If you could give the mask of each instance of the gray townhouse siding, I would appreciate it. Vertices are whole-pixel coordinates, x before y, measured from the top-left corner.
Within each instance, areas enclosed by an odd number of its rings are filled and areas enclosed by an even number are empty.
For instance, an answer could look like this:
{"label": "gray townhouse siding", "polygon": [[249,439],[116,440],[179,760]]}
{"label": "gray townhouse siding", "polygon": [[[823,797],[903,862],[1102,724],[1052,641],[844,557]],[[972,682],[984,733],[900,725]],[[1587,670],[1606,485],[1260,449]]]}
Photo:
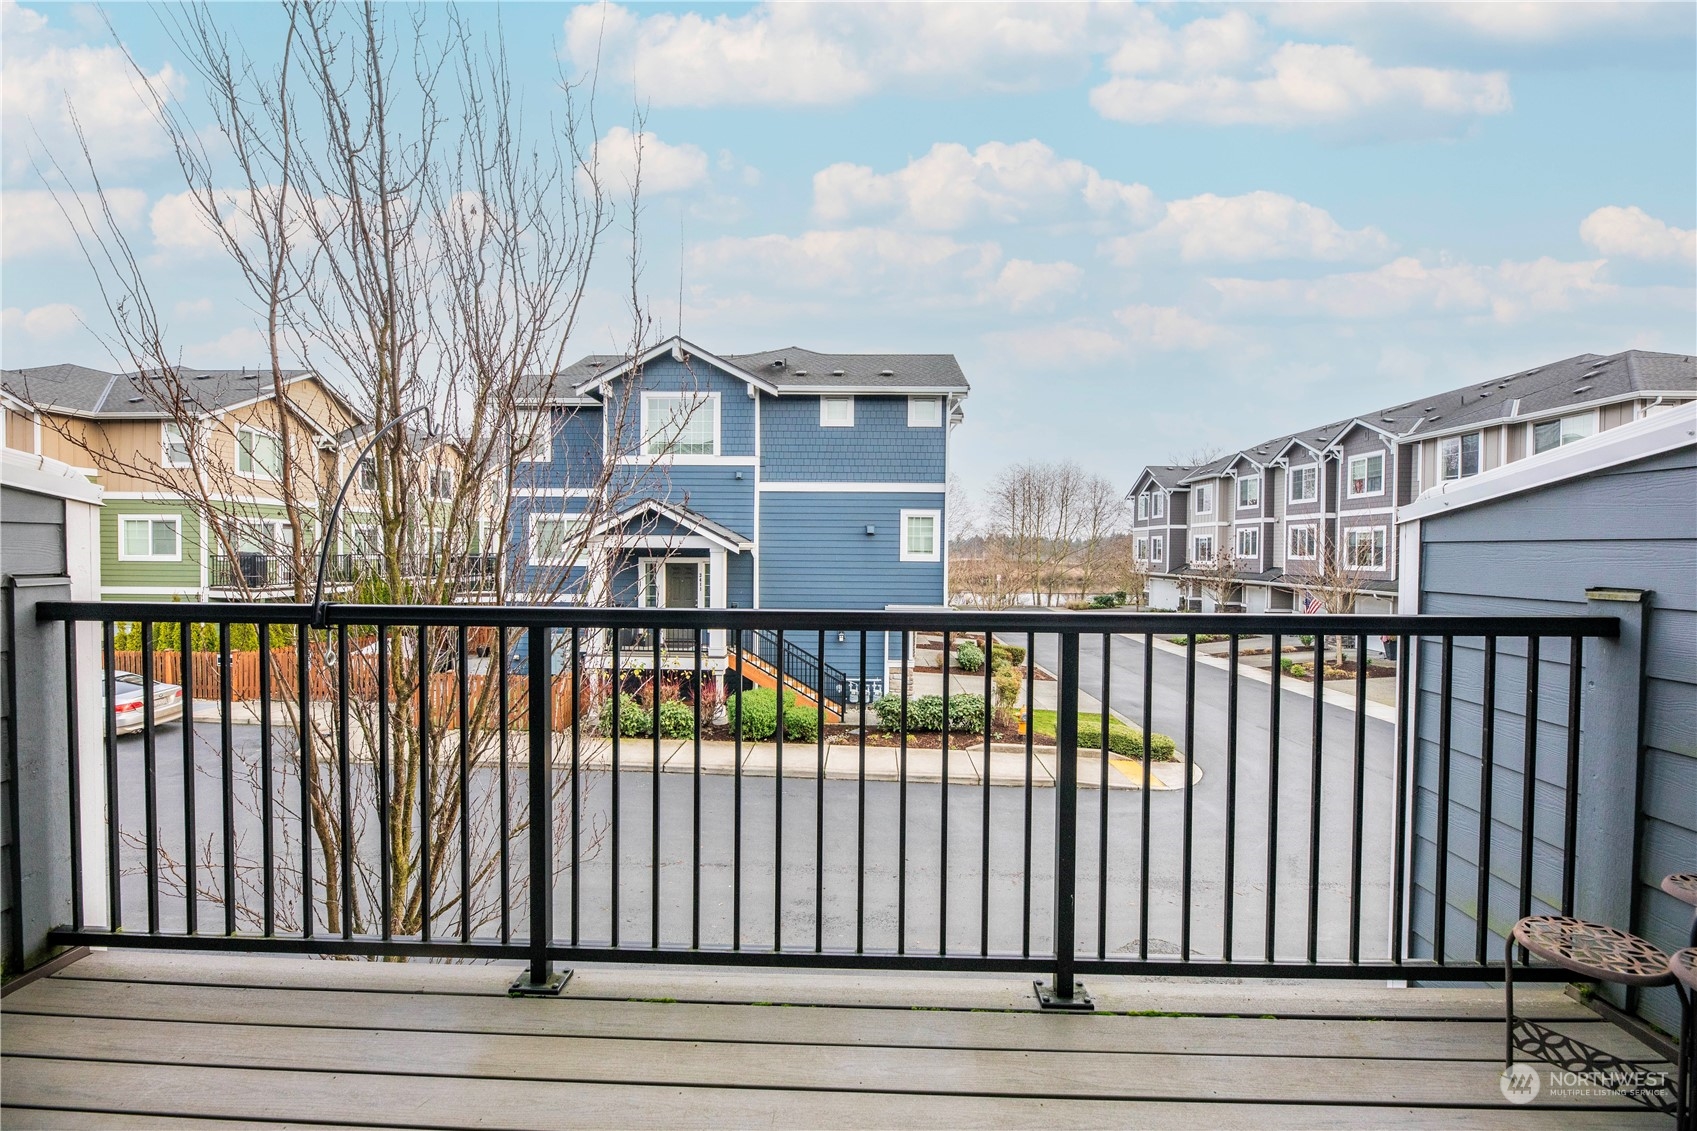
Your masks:
{"label": "gray townhouse siding", "polygon": [[[1366,586],[1393,587],[1397,574],[1395,538],[1397,448],[1394,438],[1369,425],[1356,422],[1334,441],[1336,520],[1329,548],[1331,559],[1352,569]],[[1364,612],[1389,612],[1389,596],[1364,598],[1357,606]],[[1362,556],[1351,557],[1352,537]],[[1377,470],[1378,490],[1372,490],[1373,470]]]}
{"label": "gray townhouse siding", "polygon": [[[1313,526],[1318,551],[1342,563],[1350,537],[1373,538],[1372,531],[1384,527],[1384,565],[1364,570],[1356,607],[1363,612],[1394,611],[1401,567],[1395,529],[1398,510],[1445,486],[1536,455],[1537,437],[1558,425],[1564,444],[1606,434],[1650,414],[1697,399],[1697,360],[1685,355],[1629,351],[1609,356],[1585,354],[1304,430],[1233,453],[1189,471],[1181,482],[1192,491],[1210,483],[1217,493],[1227,490],[1220,477],[1238,461],[1260,465],[1269,483],[1285,487],[1261,519],[1270,524],[1272,549],[1264,535],[1255,573],[1242,569],[1245,609],[1277,611],[1294,607],[1310,563],[1290,555],[1293,528]],[[1149,590],[1158,608],[1197,600],[1199,585],[1181,563],[1153,573]],[[1347,484],[1350,458],[1376,451],[1385,452],[1384,496],[1351,497]],[[1197,536],[1211,537],[1218,548],[1229,529],[1217,504],[1212,513],[1199,513],[1193,501],[1182,543],[1193,550]],[[1298,467],[1317,454],[1321,498],[1313,503],[1292,503],[1287,489]]]}
{"label": "gray townhouse siding", "polygon": [[[1615,900],[1633,911],[1612,921],[1670,951],[1686,944],[1691,911],[1658,888],[1664,874],[1691,870],[1697,855],[1697,555],[1697,446],[1690,438],[1697,416],[1687,407],[1683,437],[1660,430],[1654,418],[1637,421],[1618,441],[1619,454],[1567,472],[1550,460],[1550,481],[1515,487],[1472,504],[1458,491],[1459,509],[1444,510],[1447,495],[1412,509],[1402,534],[1419,561],[1418,576],[1404,579],[1404,590],[1419,612],[1438,614],[1596,614],[1634,607],[1586,601],[1588,588],[1646,591],[1637,867],[1629,897]],[[1481,769],[1481,642],[1460,641],[1456,651],[1446,948],[1453,956],[1471,948],[1481,922],[1495,956],[1516,917],[1524,740],[1524,642],[1503,642],[1498,676],[1489,905],[1475,903]],[[1565,643],[1545,640],[1540,660],[1532,914],[1558,912],[1561,888],[1562,794],[1566,774],[1568,653]],[[1432,956],[1438,747],[1438,650],[1433,646],[1418,651],[1412,752],[1414,784],[1410,956]],[[1581,829],[1577,914],[1599,915],[1587,893],[1619,889],[1619,878],[1592,874],[1595,836],[1631,836],[1585,823]],[[1624,690],[1585,681],[1581,733],[1617,727],[1598,697],[1618,699]],[[1671,989],[1643,993],[1640,1010],[1664,1030],[1675,1030],[1679,1010]],[[1601,772],[1628,785],[1639,771],[1627,756]],[[1636,459],[1634,442],[1660,432],[1662,451]],[[1601,650],[1621,646],[1590,640],[1586,645],[1586,669],[1594,674]]]}

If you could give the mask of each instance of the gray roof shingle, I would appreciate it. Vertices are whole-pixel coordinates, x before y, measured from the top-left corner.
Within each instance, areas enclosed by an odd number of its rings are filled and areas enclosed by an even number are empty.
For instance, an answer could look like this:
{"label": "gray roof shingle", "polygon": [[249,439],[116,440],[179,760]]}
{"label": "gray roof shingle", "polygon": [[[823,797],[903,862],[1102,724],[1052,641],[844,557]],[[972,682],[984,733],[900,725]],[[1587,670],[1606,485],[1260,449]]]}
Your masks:
{"label": "gray roof shingle", "polygon": [[[171,391],[170,383],[135,373],[111,373],[68,363],[34,368],[0,370],[0,383],[7,393],[34,407],[60,410],[77,415],[144,419],[168,417],[162,403],[163,395]],[[203,370],[177,366],[175,377],[200,412],[215,412],[271,392],[272,386],[270,368]],[[287,370],[282,373],[285,382],[311,375],[309,370]]]}

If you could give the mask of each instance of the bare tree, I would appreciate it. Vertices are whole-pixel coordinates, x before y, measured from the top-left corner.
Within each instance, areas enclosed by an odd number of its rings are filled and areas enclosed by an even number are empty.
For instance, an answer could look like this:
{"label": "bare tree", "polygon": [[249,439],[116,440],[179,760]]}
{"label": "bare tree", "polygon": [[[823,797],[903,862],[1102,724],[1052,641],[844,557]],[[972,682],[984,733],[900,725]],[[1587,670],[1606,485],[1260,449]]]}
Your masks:
{"label": "bare tree", "polygon": [[[1312,594],[1328,615],[1346,615],[1354,612],[1357,599],[1370,575],[1367,570],[1371,563],[1359,547],[1354,560],[1344,546],[1318,545],[1313,559],[1294,571],[1293,584],[1299,593]],[[1345,637],[1339,634],[1336,639],[1336,659],[1340,667],[1344,660]]]}
{"label": "bare tree", "polygon": [[[561,82],[562,112],[539,137],[525,134],[503,46],[474,37],[454,11],[286,0],[281,9],[284,32],[255,59],[206,5],[163,10],[161,20],[207,94],[198,110],[175,101],[134,64],[134,76],[170,142],[190,201],[247,290],[264,342],[276,451],[265,452],[284,526],[275,536],[295,601],[308,599],[316,554],[348,548],[336,584],[365,603],[444,604],[475,590],[484,600],[552,602],[567,593],[605,597],[620,550],[618,517],[649,484],[639,461],[661,462],[679,433],[640,437],[635,382],[605,387],[599,408],[547,408],[576,343],[576,321],[597,257],[618,215],[628,221],[631,328],[623,359],[634,363],[658,332],[639,298],[641,155],[622,202],[605,191],[595,153],[593,78]],[[327,930],[419,932],[426,914],[484,925],[498,917],[498,790],[461,794],[462,781],[487,781],[505,721],[494,711],[495,679],[480,680],[461,712],[467,728],[427,725],[422,706],[435,673],[459,669],[467,644],[452,632],[385,633],[390,701],[354,701],[355,747],[370,752],[385,725],[393,769],[380,792],[374,771],[339,777],[331,718],[282,705],[321,757],[301,759],[309,799],[304,821],[322,863],[297,912]],[[106,300],[109,346],[185,438],[187,466],[165,467],[92,438],[72,420],[60,426],[88,444],[101,470],[150,480],[192,506],[225,556],[236,559],[248,513],[228,502],[244,462],[254,463],[180,366],[180,349],[156,307],[147,265],[106,202],[99,163],[84,140],[80,158],[93,195],[58,193]],[[531,459],[594,412],[607,446],[572,470],[584,510],[515,537],[514,487],[531,475]],[[331,495],[370,436],[422,408],[432,428],[409,421],[384,434],[369,457],[338,543],[324,527]],[[347,827],[338,815],[344,786],[357,792],[356,813],[377,815],[392,845],[393,877],[387,888],[359,851],[364,816]],[[304,406],[297,370],[331,375],[347,406]],[[319,665],[337,664],[347,638],[302,628],[295,643]],[[465,835],[480,862],[463,892],[450,864]],[[358,876],[348,904],[336,879],[351,866]],[[523,835],[528,819],[521,813],[505,833]],[[228,580],[241,591],[253,581],[239,571]],[[354,654],[375,665],[376,642]],[[506,665],[506,649],[493,649],[490,665]]]}
{"label": "bare tree", "polygon": [[1200,589],[1213,600],[1216,611],[1224,611],[1226,606],[1235,602],[1241,591],[1238,560],[1230,549],[1222,546],[1215,553],[1212,558],[1193,562],[1191,567]]}
{"label": "bare tree", "polygon": [[1122,534],[1128,514],[1123,496],[1107,478],[1099,476],[1085,477],[1082,486],[1081,518],[1075,556],[1080,597],[1087,598],[1104,586],[1119,582],[1124,568]]}
{"label": "bare tree", "polygon": [[983,533],[994,548],[1003,587],[1012,593],[1028,594],[1034,603],[1053,605],[1064,594],[1086,593],[1103,579],[1105,545],[1122,529],[1126,510],[1120,493],[1106,478],[1088,475],[1076,463],[1024,463],[1005,469],[992,484],[988,495]]}

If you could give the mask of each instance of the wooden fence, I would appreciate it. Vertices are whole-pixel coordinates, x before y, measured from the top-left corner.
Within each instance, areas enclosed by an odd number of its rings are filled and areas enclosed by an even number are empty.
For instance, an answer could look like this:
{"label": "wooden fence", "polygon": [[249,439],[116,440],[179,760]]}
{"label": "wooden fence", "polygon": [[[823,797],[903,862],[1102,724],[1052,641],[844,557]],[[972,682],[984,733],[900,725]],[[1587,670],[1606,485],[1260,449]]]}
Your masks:
{"label": "wooden fence", "polygon": [[[455,726],[459,715],[459,675],[454,671],[432,673],[429,683],[432,726]],[[256,701],[260,698],[261,668],[258,651],[230,653],[230,696],[233,701]],[[270,695],[273,700],[299,700],[298,663],[296,648],[280,647],[271,649]],[[196,701],[217,700],[222,696],[222,671],[217,652],[191,652],[192,691]],[[478,725],[494,726],[499,703],[496,675],[473,674],[467,678],[468,703]],[[334,652],[313,649],[308,659],[309,692],[315,701],[333,703],[338,692]],[[354,651],[350,656],[348,683],[350,700],[369,703],[377,700],[378,682],[375,656]],[[556,731],[568,729],[578,700],[568,674],[553,679],[552,725]],[[508,727],[522,728],[528,725],[528,677],[508,675]],[[155,652],[153,677],[160,682],[182,685],[181,654],[174,649]],[[117,669],[140,673],[141,651],[115,651]],[[416,685],[409,680],[404,689],[408,700],[416,698]],[[391,683],[390,696],[396,696],[396,683]]]}

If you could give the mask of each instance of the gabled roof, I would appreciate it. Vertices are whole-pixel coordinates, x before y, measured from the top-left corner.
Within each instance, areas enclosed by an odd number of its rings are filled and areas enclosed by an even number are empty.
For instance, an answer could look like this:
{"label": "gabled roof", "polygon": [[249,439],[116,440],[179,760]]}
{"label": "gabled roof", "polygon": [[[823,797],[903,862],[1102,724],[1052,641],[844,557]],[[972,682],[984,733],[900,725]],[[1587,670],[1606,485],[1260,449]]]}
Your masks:
{"label": "gabled roof", "polygon": [[[63,364],[33,368],[0,370],[0,383],[7,393],[36,408],[81,417],[108,419],[165,419],[171,415],[159,401],[158,378],[140,373],[112,373],[72,364]],[[207,370],[176,366],[173,374],[199,414],[219,413],[269,395],[274,391],[270,367]],[[285,387],[303,380],[318,380],[318,374],[305,369],[280,372]],[[319,385],[351,416],[359,415],[330,384],[319,379]]]}
{"label": "gabled roof", "polygon": [[[582,358],[554,374],[549,404],[571,403],[602,384],[667,355],[700,359],[772,395],[814,395],[833,392],[873,394],[929,394],[965,397],[970,388],[953,354],[858,354],[824,353],[796,347],[743,354],[715,354],[676,336],[658,344],[633,359],[624,355],[592,354]],[[550,384],[544,375],[526,378],[527,394],[520,397],[522,403],[539,403]],[[576,403],[594,403],[580,398]]]}
{"label": "gabled roof", "polygon": [[1151,465],[1145,467],[1133,485],[1130,493],[1134,494],[1146,479],[1157,486],[1170,491],[1185,489],[1182,485],[1185,476],[1192,468],[1181,465]]}
{"label": "gabled roof", "polygon": [[731,552],[746,552],[755,549],[754,543],[740,534],[688,508],[658,500],[649,499],[638,502],[624,510],[603,520],[592,528],[592,534],[601,535],[644,514],[651,513],[668,520],[701,536]]}

